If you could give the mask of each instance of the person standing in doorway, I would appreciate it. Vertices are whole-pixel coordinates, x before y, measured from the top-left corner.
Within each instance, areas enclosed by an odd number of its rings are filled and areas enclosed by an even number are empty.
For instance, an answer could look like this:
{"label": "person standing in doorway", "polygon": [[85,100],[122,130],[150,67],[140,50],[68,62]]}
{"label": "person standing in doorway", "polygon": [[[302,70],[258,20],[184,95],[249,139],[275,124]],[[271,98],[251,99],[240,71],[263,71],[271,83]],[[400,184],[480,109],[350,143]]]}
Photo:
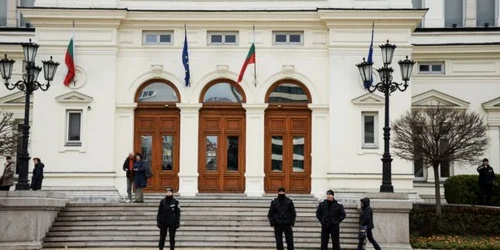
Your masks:
{"label": "person standing in doorway", "polygon": [[126,159],[123,164],[123,170],[126,171],[127,187],[127,194],[128,196],[126,201],[127,203],[131,202],[132,198],[132,191],[134,179],[134,172],[133,168],[134,162],[134,155],[133,153],[129,153],[128,157]]}
{"label": "person standing in doorway", "polygon": [[479,191],[478,204],[481,205],[485,205],[489,206],[491,203],[493,184],[496,177],[495,176],[493,169],[489,164],[488,158],[484,158],[486,159],[483,159],[483,164],[477,168],[477,170],[479,174],[479,186],[480,190]]}
{"label": "person standing in doorway", "polygon": [[4,167],[4,171],[0,179],[0,191],[9,191],[11,186],[14,185],[14,176],[15,164],[10,155],[6,157],[6,162]]}
{"label": "person standing in doorway", "polygon": [[[362,199],[361,200],[361,210],[359,222],[360,222],[360,226],[365,232],[369,242],[371,243],[376,250],[381,250],[380,246],[378,244],[375,240],[372,233],[372,229],[374,228],[373,217],[373,213],[372,209],[370,205],[370,199],[368,198],[364,198]],[[363,250],[363,246],[365,238],[360,236],[357,250]]]}
{"label": "person standing in doorway", "polygon": [[31,189],[35,191],[36,190],[41,190],[42,186],[42,182],[44,177],[43,173],[44,171],[44,165],[41,161],[40,158],[33,158],[34,164],[35,164],[32,177],[31,185]]}
{"label": "person standing in doorway", "polygon": [[180,212],[181,214],[179,203],[173,196],[173,188],[166,188],[166,197],[161,200],[158,210],[157,217],[157,226],[160,230],[159,250],[163,250],[167,233],[169,234],[170,250],[175,250],[175,237],[176,231],[180,226]]}
{"label": "person standing in doorway", "polygon": [[136,189],[134,202],[140,203],[144,203],[143,187],[144,189],[147,185],[147,178],[145,173],[147,168],[146,164],[143,160],[142,154],[138,153],[135,156],[135,161],[133,165],[134,175],[134,184]]}
{"label": "person standing in doorway", "polygon": [[321,224],[321,250],[327,250],[328,241],[331,236],[332,239],[332,250],[340,250],[340,223],[344,220],[346,216],[344,208],[341,203],[334,199],[334,192],[331,190],[326,191],[327,199],[321,202],[318,207],[316,213],[317,218]]}
{"label": "person standing in doorway", "polygon": [[274,229],[277,250],[284,250],[283,241],[283,232],[285,235],[287,246],[287,250],[293,250],[294,248],[292,226],[293,228],[296,218],[296,211],[292,200],[286,197],[285,190],[284,188],[278,188],[278,198],[275,198],[271,203],[270,208],[268,214],[268,218],[271,225]]}

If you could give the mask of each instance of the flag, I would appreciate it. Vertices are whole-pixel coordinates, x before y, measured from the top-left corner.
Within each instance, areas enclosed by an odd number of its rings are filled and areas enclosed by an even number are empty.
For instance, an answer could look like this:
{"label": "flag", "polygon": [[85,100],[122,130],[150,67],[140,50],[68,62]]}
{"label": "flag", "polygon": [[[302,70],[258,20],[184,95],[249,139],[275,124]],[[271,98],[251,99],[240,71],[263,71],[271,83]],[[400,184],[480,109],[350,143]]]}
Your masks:
{"label": "flag", "polygon": [[[372,32],[371,41],[369,49],[369,51],[367,59],[367,63],[373,63],[373,49],[374,31],[374,22],[372,25]],[[366,90],[367,89],[371,86],[373,82],[373,77],[371,81],[364,82],[364,86]]]}
{"label": "flag", "polygon": [[68,69],[68,71],[65,77],[64,81],[64,85],[67,86],[73,81],[75,74],[74,54],[74,37],[72,37],[68,45],[67,50],[65,56],[65,63]]}
{"label": "flag", "polygon": [[242,80],[244,74],[248,65],[250,64],[254,64],[256,63],[255,46],[253,42],[252,44],[246,58],[244,63],[239,74],[238,81],[236,82],[240,83]]}
{"label": "flag", "polygon": [[182,61],[185,71],[185,86],[188,87],[190,86],[190,71],[189,64],[188,45],[187,36],[186,25],[185,27],[185,36],[183,49],[182,56]]}

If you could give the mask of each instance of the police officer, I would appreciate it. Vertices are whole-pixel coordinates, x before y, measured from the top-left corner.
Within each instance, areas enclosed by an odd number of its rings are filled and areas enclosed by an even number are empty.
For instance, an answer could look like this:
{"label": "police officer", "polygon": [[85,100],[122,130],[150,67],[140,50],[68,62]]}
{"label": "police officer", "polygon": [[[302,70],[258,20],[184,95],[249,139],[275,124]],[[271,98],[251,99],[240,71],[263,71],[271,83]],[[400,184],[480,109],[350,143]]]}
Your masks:
{"label": "police officer", "polygon": [[491,200],[493,184],[495,180],[495,175],[493,169],[489,164],[488,158],[484,158],[486,159],[483,159],[483,164],[477,168],[477,170],[479,174],[479,186],[480,188],[478,200],[479,205],[489,205],[491,204]]}
{"label": "police officer", "polygon": [[286,198],[285,189],[281,187],[278,190],[278,198],[275,198],[271,203],[270,208],[268,214],[268,218],[271,225],[274,229],[277,250],[283,250],[283,232],[284,232],[286,240],[288,250],[294,250],[293,237],[293,233],[292,228],[294,225],[296,218],[296,213],[294,205],[292,200],[287,197]]}
{"label": "police officer", "polygon": [[339,240],[340,236],[340,231],[339,227],[341,222],[345,219],[346,215],[343,205],[334,199],[334,193],[331,189],[326,192],[327,196],[327,199],[321,202],[318,207],[316,212],[316,216],[322,226],[321,231],[321,250],[327,250],[328,241],[331,236],[332,240],[332,250],[340,250],[340,244]]}
{"label": "police officer", "polygon": [[161,200],[158,211],[157,216],[157,226],[160,230],[159,250],[163,250],[167,233],[168,231],[170,242],[170,250],[174,250],[175,246],[175,235],[176,231],[180,226],[180,208],[179,203],[173,196],[173,188],[166,188],[166,197]]}

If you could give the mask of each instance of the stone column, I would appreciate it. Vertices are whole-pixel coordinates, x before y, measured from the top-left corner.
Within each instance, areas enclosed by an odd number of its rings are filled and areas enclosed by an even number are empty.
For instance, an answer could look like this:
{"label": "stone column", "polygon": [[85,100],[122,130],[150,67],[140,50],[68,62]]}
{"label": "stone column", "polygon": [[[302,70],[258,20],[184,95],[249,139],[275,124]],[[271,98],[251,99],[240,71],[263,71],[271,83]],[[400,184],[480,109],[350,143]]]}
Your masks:
{"label": "stone column", "polygon": [[312,147],[311,148],[311,194],[315,195],[315,197],[322,197],[329,186],[328,183],[327,174],[329,167],[329,158],[330,154],[329,145],[329,140],[324,138],[329,138],[329,106],[320,104],[310,104],[309,107],[312,111],[311,138]]}
{"label": "stone column", "polygon": [[430,28],[440,28],[444,27],[445,20],[444,19],[444,0],[433,0],[431,1],[424,1],[424,5],[423,8],[429,8],[429,10],[425,16],[424,21],[423,27]]}
{"label": "stone column", "polygon": [[203,104],[177,104],[177,106],[180,110],[180,126],[181,124],[180,133],[180,162],[179,183],[179,193],[183,196],[195,196],[198,192],[198,148],[199,114],[199,110]]}
{"label": "stone column", "polygon": [[132,103],[128,104],[117,104],[116,106],[114,138],[114,166],[115,178],[114,185],[117,189],[121,195],[126,197],[127,194],[126,189],[126,175],[122,168],[124,160],[130,152],[134,152],[134,111],[137,106],[137,103]]}
{"label": "stone column", "polygon": [[9,27],[17,27],[17,0],[6,0],[7,2],[7,17],[6,26]]}
{"label": "stone column", "polygon": [[477,1],[475,0],[466,0],[465,3],[465,18],[464,26],[467,27],[476,27],[477,13]]}
{"label": "stone column", "polygon": [[[373,234],[375,239],[382,249],[387,250],[411,250],[410,239],[409,214],[413,206],[412,202],[408,198],[408,194],[402,193],[368,193],[364,196],[370,198],[373,211],[373,218],[375,227],[373,230]],[[368,241],[365,249],[375,249]]]}
{"label": "stone column", "polygon": [[495,173],[500,173],[500,154],[499,156],[500,150],[500,127],[498,126],[489,126],[488,129],[489,139],[490,137],[490,143],[488,153],[489,164],[494,168]]}
{"label": "stone column", "polygon": [[242,104],[246,111],[246,151],[245,164],[246,168],[245,175],[245,192],[248,196],[261,197],[264,193],[264,133],[264,118],[265,110],[269,104]]}

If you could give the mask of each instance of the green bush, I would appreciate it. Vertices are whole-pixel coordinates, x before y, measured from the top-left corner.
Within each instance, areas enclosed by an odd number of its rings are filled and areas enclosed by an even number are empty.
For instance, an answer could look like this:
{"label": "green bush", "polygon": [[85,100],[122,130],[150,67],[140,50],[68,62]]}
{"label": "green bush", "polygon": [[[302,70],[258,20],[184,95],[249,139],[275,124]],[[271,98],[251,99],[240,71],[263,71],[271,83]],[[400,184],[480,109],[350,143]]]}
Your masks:
{"label": "green bush", "polygon": [[[478,175],[459,175],[448,178],[444,185],[445,196],[447,203],[452,204],[477,204],[477,198],[479,190]],[[500,184],[499,186],[500,176],[496,174],[496,181],[493,187],[492,206],[500,206]]]}
{"label": "green bush", "polygon": [[443,205],[441,221],[436,217],[435,210],[435,205],[431,204],[414,204],[412,211],[410,213],[410,233],[415,236],[448,235],[475,235],[479,236],[500,235],[500,209],[495,207],[479,207],[467,205]]}

